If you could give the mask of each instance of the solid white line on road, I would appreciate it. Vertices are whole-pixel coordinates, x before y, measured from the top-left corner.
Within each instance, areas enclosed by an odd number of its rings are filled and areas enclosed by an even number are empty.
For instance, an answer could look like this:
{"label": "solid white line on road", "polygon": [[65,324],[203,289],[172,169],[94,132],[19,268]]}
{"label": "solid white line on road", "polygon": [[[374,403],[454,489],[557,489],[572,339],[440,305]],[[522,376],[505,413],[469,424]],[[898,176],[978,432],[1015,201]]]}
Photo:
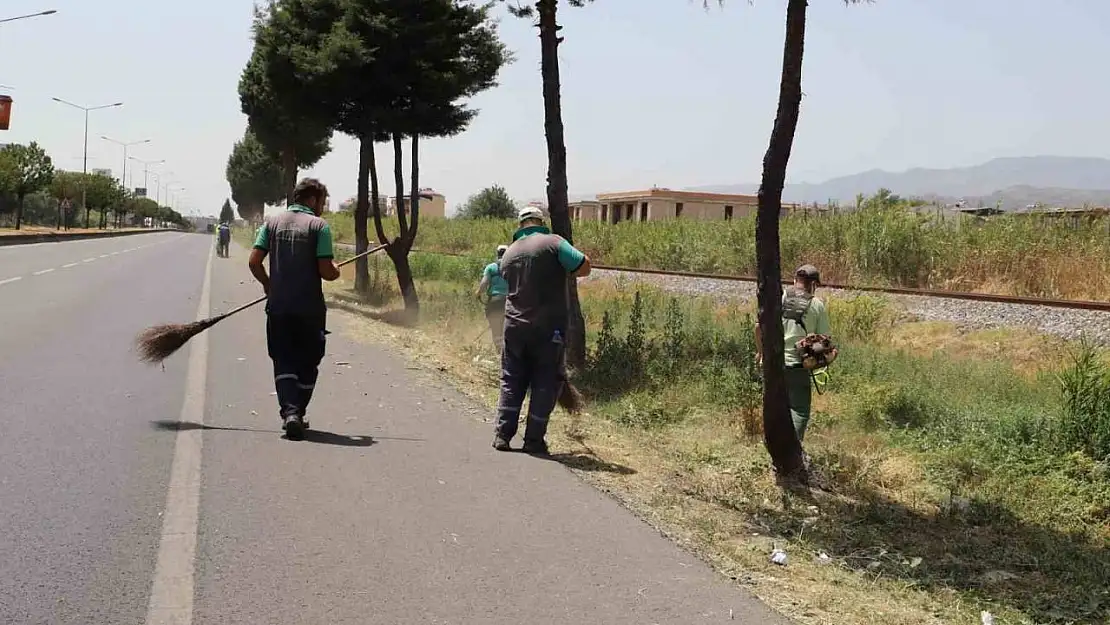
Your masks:
{"label": "solid white line on road", "polygon": [[88,258],[81,261],[83,263],[88,263],[93,262],[97,259],[95,258]]}
{"label": "solid white line on road", "polygon": [[38,276],[46,274],[55,271],[55,268],[49,268],[51,269],[47,269],[39,271],[33,273],[33,275]]}
{"label": "solid white line on road", "polygon": [[70,268],[75,266],[79,263],[72,263],[64,265],[63,264],[63,268]]}
{"label": "solid white line on road", "polygon": [[22,279],[22,276],[16,276],[18,277],[7,278],[9,279],[0,280],[0,285],[2,285],[18,281]]}
{"label": "solid white line on road", "polygon": [[[202,428],[191,428],[177,431],[158,556],[146,619],[146,625],[191,625],[193,612],[195,560],[196,553],[201,473]],[[185,384],[185,397],[180,418],[181,423],[203,424],[206,388],[208,349],[207,332],[192,338]],[[196,320],[207,318],[210,314],[212,255],[209,251]]]}

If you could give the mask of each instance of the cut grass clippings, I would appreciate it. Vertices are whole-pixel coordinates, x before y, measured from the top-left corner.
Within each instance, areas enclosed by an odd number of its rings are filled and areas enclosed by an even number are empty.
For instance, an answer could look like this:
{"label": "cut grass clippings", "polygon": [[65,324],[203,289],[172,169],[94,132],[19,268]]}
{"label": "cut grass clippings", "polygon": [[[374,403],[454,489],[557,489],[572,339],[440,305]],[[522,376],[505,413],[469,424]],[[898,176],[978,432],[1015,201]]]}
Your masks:
{"label": "cut grass clippings", "polygon": [[[1021,332],[989,331],[962,334],[946,324],[903,323],[885,299],[867,296],[830,302],[834,333],[845,345],[826,393],[815,397],[816,412],[806,441],[817,487],[807,494],[785,493],[775,485],[760,438],[759,385],[751,363],[751,309],[690,297],[675,299],[660,291],[599,281],[580,286],[591,346],[590,368],[577,376],[590,401],[585,416],[554,415],[551,444],[559,460],[778,609],[802,623],[871,624],[976,623],[982,609],[996,614],[996,623],[1106,623],[1110,615],[1110,472],[1104,447],[1109,446],[1110,407],[1110,378],[1105,361],[1075,362],[1064,344]],[[373,297],[355,295],[346,281],[328,286],[333,304],[387,321],[359,325],[364,338],[392,342],[450,374],[462,389],[491,407],[496,403],[497,369],[482,311],[472,296],[483,260],[413,254],[412,264],[421,298],[421,320],[413,327],[383,314],[396,300],[395,278],[388,258],[371,260]],[[786,567],[768,561],[775,546],[789,553]],[[1070,375],[1072,396],[1061,395],[1060,370]]]}

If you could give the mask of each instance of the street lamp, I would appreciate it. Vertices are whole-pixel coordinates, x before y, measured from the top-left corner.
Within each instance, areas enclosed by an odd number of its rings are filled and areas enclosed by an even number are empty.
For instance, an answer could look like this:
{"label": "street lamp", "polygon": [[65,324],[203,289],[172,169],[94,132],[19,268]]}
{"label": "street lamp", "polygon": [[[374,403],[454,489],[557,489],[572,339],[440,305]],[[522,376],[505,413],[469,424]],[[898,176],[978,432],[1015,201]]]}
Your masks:
{"label": "street lamp", "polygon": [[124,142],[102,135],[102,139],[120,146],[123,148],[123,169],[120,181],[122,186],[126,189],[126,174],[128,158],[127,151],[132,146],[149,143],[153,140],[147,139],[130,142]]}
{"label": "street lamp", "polygon": [[82,207],[85,211],[85,228],[89,229],[89,213],[86,201],[86,188],[84,177],[87,173],[88,149],[88,126],[89,112],[91,111],[122,106],[123,102],[89,107],[80,105],[55,97],[51,100],[70,106],[84,112],[85,119],[84,136],[84,143],[82,189]]}
{"label": "street lamp", "polygon": [[[129,147],[151,142],[151,138],[133,142],[124,142],[116,140],[106,136],[102,135],[102,139],[121,146],[123,149],[123,169],[121,173],[121,187],[126,190],[127,189],[126,182],[127,164],[128,160],[127,151]],[[101,219],[101,228],[106,228],[106,214],[102,212]]]}
{"label": "street lamp", "polygon": [[[164,164],[166,160],[148,161],[131,156],[130,160],[143,164],[144,168],[144,189],[147,189],[149,173],[149,168],[152,166],[156,166]],[[147,191],[148,195],[149,191]]]}
{"label": "street lamp", "polygon": [[160,204],[163,185],[164,186],[169,184],[175,181],[171,177],[173,174],[172,170],[160,173],[151,173],[150,175],[155,178],[156,184],[156,196],[155,201]]}
{"label": "street lamp", "polygon": [[4,19],[0,19],[0,23],[4,23],[19,20],[43,16],[51,15],[57,13],[57,11],[52,9],[36,13],[18,16]]}

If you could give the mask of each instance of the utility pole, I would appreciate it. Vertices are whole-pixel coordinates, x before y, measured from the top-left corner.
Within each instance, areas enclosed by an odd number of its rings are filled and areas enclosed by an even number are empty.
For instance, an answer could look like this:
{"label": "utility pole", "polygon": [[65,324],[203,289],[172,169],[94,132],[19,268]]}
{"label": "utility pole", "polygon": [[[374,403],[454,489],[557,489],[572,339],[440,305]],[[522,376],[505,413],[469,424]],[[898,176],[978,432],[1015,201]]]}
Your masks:
{"label": "utility pole", "polygon": [[88,134],[89,112],[91,111],[122,106],[123,102],[90,107],[79,105],[53,96],[52,100],[83,111],[85,120],[84,131],[84,142],[83,163],[81,187],[81,207],[85,212],[85,228],[89,229],[89,210],[86,201],[86,187],[88,152]]}
{"label": "utility pole", "polygon": [[[142,144],[150,143],[152,139],[147,139],[131,142],[124,142],[102,135],[102,139],[118,145],[123,148],[123,170],[121,173],[121,185],[126,192],[126,180],[127,166],[128,160],[127,151],[129,147]],[[101,228],[106,228],[106,213],[102,213],[101,218]]]}

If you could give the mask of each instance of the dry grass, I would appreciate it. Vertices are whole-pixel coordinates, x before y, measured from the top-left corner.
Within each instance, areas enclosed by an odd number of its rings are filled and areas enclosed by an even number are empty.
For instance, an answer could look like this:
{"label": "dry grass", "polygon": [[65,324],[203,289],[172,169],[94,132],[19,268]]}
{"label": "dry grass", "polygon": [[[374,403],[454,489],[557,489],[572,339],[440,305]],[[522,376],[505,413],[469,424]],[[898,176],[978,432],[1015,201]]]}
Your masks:
{"label": "dry grass", "polygon": [[[683,419],[663,429],[638,429],[622,424],[619,413],[645,400],[634,393],[576,417],[557,414],[550,432],[552,448],[570,469],[621,501],[628,508],[781,611],[804,624],[871,625],[924,625],[977,622],[980,609],[991,609],[1006,623],[1028,622],[1020,615],[1047,611],[1034,602],[1066,591],[1067,579],[1046,579],[1034,567],[1026,569],[1014,564],[1022,558],[1098,558],[1104,556],[1049,530],[1014,520],[1007,510],[973,511],[1000,520],[979,524],[959,508],[962,504],[928,478],[930,457],[892,444],[888,434],[864,429],[833,415],[849,411],[840,395],[816,397],[817,429],[806,439],[821,487],[807,494],[785,493],[775,485],[761,441],[757,412],[693,406]],[[356,324],[361,339],[391,343],[453,379],[464,391],[485,404],[491,418],[496,399],[497,368],[480,311],[462,312],[435,303],[449,285],[422,283],[427,321],[415,327],[388,322]],[[980,332],[962,334],[943,324],[892,324],[890,344],[940,351],[967,361],[996,360],[1001,339],[1021,345],[1014,367],[1031,373],[1045,366],[1035,354],[1052,346],[1033,335]],[[335,305],[381,319],[382,310],[360,304],[348,285],[340,282],[329,291]],[[592,283],[583,289],[584,301],[611,299],[621,291],[612,284]],[[677,408],[696,400],[684,388],[651,400]],[[773,547],[787,548],[790,560],[784,568],[768,562]],[[734,318],[736,311],[720,306],[710,313],[718,321]],[[594,309],[589,310],[591,326],[599,323]]]}

